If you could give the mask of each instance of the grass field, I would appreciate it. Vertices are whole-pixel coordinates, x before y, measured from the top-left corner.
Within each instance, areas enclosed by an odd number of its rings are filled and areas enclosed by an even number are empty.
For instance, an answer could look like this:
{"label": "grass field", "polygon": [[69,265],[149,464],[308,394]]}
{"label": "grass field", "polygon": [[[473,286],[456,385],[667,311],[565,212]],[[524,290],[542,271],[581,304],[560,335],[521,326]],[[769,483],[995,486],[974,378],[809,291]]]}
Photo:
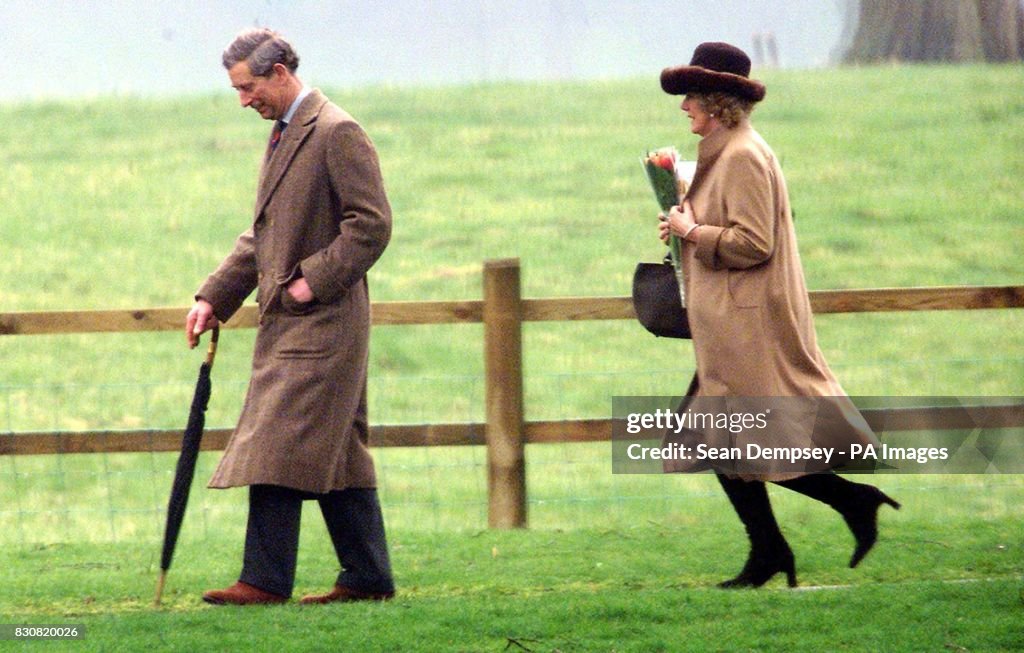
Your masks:
{"label": "grass field", "polygon": [[[882,542],[858,571],[844,569],[851,542],[837,517],[821,506],[776,491],[780,519],[796,551],[802,584],[819,589],[723,593],[711,587],[738,570],[745,552],[739,525],[711,477],[612,476],[607,445],[532,445],[528,451],[531,531],[487,532],[483,451],[473,448],[377,451],[400,596],[390,605],[217,611],[198,602],[199,592],[234,580],[244,524],[243,495],[195,490],[165,609],[150,609],[163,507],[174,456],[153,454],[0,458],[0,623],[86,623],[86,641],[50,645],[85,650],[276,648],[282,650],[477,651],[666,651],[689,650],[1009,651],[1022,649],[1022,480],[1009,475],[877,477],[906,507],[883,513]],[[360,88],[329,93],[362,122],[378,146],[395,214],[394,241],[370,278],[376,300],[479,298],[483,260],[512,256],[522,259],[525,296],[626,295],[634,262],[659,258],[654,205],[638,162],[643,150],[673,143],[690,158],[696,145],[676,104],[650,80],[581,83],[497,84],[438,89]],[[1021,66],[879,68],[765,72],[769,95],[753,122],[780,155],[792,195],[806,276],[813,289],[974,284],[1020,284],[1024,278],[1024,98]],[[0,311],[186,306],[195,287],[223,256],[250,217],[257,162],[269,127],[225,94],[170,100],[113,98],[0,106],[0,161],[4,166]],[[199,361],[176,334],[0,337],[0,432],[181,427]],[[818,317],[818,333],[827,358],[851,395],[1023,395],[1024,337],[1019,310]],[[612,395],[678,393],[693,370],[689,345],[654,340],[633,323],[527,324],[525,335],[527,418],[607,417]],[[377,327],[372,345],[371,418],[378,423],[482,420],[482,358],[479,326]],[[222,339],[208,424],[228,427],[236,417],[247,377],[253,334],[233,330]],[[321,589],[335,570],[322,527],[311,512],[304,532],[297,592]],[[200,483],[217,458],[201,459]]]}
{"label": "grass field", "polygon": [[[371,294],[377,301],[479,298],[481,264],[487,258],[520,257],[525,296],[627,295],[634,263],[661,257],[652,198],[637,159],[646,149],[672,143],[692,157],[697,143],[674,99],[649,79],[630,82],[483,85],[441,89],[365,88],[331,93],[360,120],[377,143],[396,218],[393,242],[371,274]],[[781,157],[791,189],[806,276],[812,289],[973,284],[1016,284],[1024,277],[1021,179],[1024,174],[1024,72],[1016,66],[969,68],[927,67],[765,72],[770,94],[753,120]],[[7,172],[0,196],[6,211],[0,234],[9,263],[0,269],[0,307],[5,311],[188,306],[193,291],[247,226],[267,124],[225,94],[179,100],[104,99],[0,106],[0,158]],[[10,431],[177,425],[199,358],[186,352],[178,333],[0,339],[4,365],[0,427]],[[962,313],[824,316],[817,321],[822,347],[850,393],[861,395],[1021,394],[1024,390],[1024,332],[1014,311]],[[531,417],[607,414],[609,395],[677,392],[693,365],[687,344],[656,342],[632,322],[528,325],[526,336],[527,405]],[[479,326],[381,327],[374,332],[370,413],[380,423],[480,419],[482,362]],[[252,333],[233,332],[223,341],[210,419],[216,425],[232,424],[248,372]],[[429,391],[441,384],[451,388],[445,397]]]}
{"label": "grass field", "polygon": [[[85,624],[84,642],[51,644],[53,650],[230,650],[489,651],[519,650],[546,651],[942,651],[1015,651],[1024,645],[1020,622],[1024,606],[1020,533],[1022,483],[1020,477],[889,477],[875,481],[905,504],[903,510],[881,512],[882,535],[876,550],[854,571],[845,567],[853,543],[836,513],[784,491],[773,491],[778,515],[796,554],[802,590],[787,590],[778,579],[759,591],[723,592],[712,585],[738,571],[745,554],[744,538],[715,481],[708,476],[632,477],[603,502],[551,501],[561,481],[531,476],[531,485],[548,497],[530,505],[539,527],[516,532],[416,527],[413,510],[394,509],[409,497],[383,492],[393,523],[389,536],[400,596],[386,605],[238,609],[208,607],[197,599],[202,590],[231,583],[238,571],[244,514],[225,512],[202,539],[193,537],[200,515],[190,514],[161,609],[151,607],[160,547],[143,537],[118,543],[67,543],[0,548],[0,564],[6,571],[0,611],[4,623]],[[322,523],[309,505],[303,535],[296,592],[318,591],[332,580],[335,564]],[[608,478],[589,473],[575,482],[594,497]]]}

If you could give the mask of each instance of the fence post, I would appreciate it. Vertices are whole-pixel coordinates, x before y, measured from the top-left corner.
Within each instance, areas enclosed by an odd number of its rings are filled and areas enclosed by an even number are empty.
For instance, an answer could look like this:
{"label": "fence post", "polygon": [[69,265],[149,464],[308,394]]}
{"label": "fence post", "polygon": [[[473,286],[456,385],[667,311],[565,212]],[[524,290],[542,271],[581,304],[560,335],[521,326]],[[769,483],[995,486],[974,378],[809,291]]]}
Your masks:
{"label": "fence post", "polygon": [[522,351],[522,309],[519,259],[485,261],[483,272],[483,305],[486,418],[485,433],[488,469],[488,525],[492,528],[514,528],[526,526],[526,499]]}

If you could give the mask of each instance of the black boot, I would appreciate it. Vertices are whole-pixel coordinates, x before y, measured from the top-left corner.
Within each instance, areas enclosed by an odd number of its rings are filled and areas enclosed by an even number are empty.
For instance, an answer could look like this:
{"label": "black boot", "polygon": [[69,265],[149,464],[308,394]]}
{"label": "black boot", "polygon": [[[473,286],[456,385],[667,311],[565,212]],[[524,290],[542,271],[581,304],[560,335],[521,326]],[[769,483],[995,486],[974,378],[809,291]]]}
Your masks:
{"label": "black boot", "polygon": [[785,572],[789,587],[797,586],[794,556],[775,520],[764,483],[759,481],[745,481],[715,474],[721,484],[743,524],[751,544],[751,550],[747,560],[739,575],[718,585],[723,588],[761,587],[778,572]]}
{"label": "black boot", "polygon": [[827,504],[842,515],[856,541],[856,545],[848,567],[855,568],[872,548],[878,537],[877,514],[882,503],[887,504],[898,510],[901,505],[874,486],[852,482],[829,472],[803,476],[777,484]]}

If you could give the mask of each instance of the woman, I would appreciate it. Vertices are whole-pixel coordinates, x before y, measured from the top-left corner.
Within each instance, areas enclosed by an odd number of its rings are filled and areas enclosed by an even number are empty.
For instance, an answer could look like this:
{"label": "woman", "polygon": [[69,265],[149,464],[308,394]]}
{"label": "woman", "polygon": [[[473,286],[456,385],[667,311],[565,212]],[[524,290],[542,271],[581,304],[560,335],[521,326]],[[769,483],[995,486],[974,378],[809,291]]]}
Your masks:
{"label": "woman", "polygon": [[[695,402],[705,398],[736,403],[748,398],[812,398],[819,420],[809,429],[794,428],[784,434],[787,446],[837,444],[836,451],[849,451],[849,443],[877,444],[877,440],[832,374],[818,346],[799,256],[785,181],[774,153],[749,123],[749,114],[765,94],[764,84],[749,78],[750,60],[743,51],[726,43],[704,43],[696,48],[690,65],[664,69],[660,77],[663,91],[684,97],[681,107],[689,119],[691,131],[700,136],[696,174],[681,205],[660,216],[659,235],[666,242],[671,234],[682,239],[688,316],[693,337],[697,366]],[[884,502],[897,509],[900,505],[873,486],[851,482],[829,471],[830,465],[812,469],[749,467],[741,474],[735,466],[715,465],[716,474],[745,528],[752,550],[740,574],[720,584],[724,587],[760,587],[778,572],[785,572],[790,586],[796,586],[795,559],[772,513],[764,481],[770,481],[830,505],[843,516],[857,543],[849,564],[854,568],[877,541],[877,511]],[[687,471],[678,464],[666,471]]]}

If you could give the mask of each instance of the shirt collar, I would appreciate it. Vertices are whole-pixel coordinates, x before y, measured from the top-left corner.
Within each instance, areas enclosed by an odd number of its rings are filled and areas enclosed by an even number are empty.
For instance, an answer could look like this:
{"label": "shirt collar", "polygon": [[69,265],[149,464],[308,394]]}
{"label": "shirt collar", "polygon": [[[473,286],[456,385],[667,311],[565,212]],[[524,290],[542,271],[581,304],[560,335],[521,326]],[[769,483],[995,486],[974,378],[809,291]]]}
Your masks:
{"label": "shirt collar", "polygon": [[280,120],[286,124],[291,122],[297,109],[303,100],[308,96],[312,89],[307,86],[303,86],[300,92],[291,104],[285,116]]}

